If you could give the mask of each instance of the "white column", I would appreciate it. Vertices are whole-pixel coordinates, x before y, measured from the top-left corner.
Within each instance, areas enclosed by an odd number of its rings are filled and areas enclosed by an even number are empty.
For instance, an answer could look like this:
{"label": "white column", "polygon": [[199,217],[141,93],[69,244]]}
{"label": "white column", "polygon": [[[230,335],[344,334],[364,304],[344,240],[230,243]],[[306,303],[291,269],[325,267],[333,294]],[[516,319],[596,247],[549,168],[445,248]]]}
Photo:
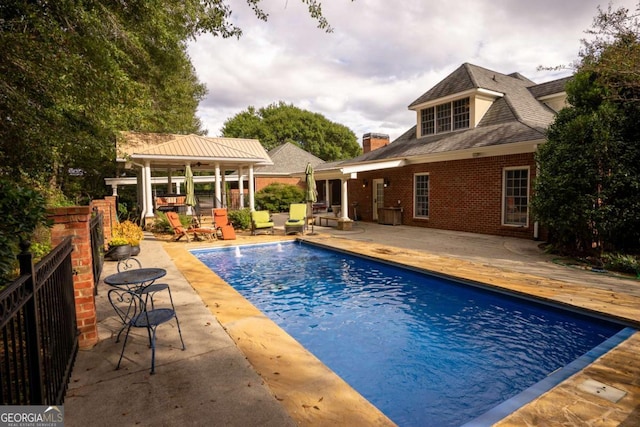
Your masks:
{"label": "white column", "polygon": [[249,176],[248,180],[249,192],[249,205],[250,211],[255,211],[255,199],[254,194],[255,190],[254,181],[254,175],[253,164],[249,164]]}
{"label": "white column", "polygon": [[112,188],[112,196],[118,196],[118,189],[117,184],[111,184]]}
{"label": "white column", "polygon": [[153,200],[150,162],[145,160],[143,171],[143,183],[144,187],[143,191],[144,199],[144,205],[143,210],[145,218],[154,218],[153,204]]}
{"label": "white column", "polygon": [[341,204],[341,218],[344,220],[349,220],[348,211],[348,179],[342,178],[341,179],[341,187],[342,191]]}
{"label": "white column", "polygon": [[239,198],[239,208],[242,209],[244,208],[244,174],[243,176],[244,171],[244,167],[240,166],[238,169],[238,178]]}
{"label": "white column", "polygon": [[220,169],[220,165],[219,163],[215,163],[215,194],[214,207],[217,208],[221,208],[221,186],[220,182],[221,176]]}
{"label": "white column", "polygon": [[176,194],[181,194],[181,185],[180,181],[176,181]]}
{"label": "white column", "polygon": [[327,178],[325,181],[325,203],[328,209],[331,205],[330,200],[331,200],[330,195],[330,182]]}
{"label": "white column", "polygon": [[221,184],[222,188],[222,196],[221,201],[222,207],[226,208],[228,207],[227,199],[227,195],[226,174],[226,170],[223,168],[221,172],[222,180]]}

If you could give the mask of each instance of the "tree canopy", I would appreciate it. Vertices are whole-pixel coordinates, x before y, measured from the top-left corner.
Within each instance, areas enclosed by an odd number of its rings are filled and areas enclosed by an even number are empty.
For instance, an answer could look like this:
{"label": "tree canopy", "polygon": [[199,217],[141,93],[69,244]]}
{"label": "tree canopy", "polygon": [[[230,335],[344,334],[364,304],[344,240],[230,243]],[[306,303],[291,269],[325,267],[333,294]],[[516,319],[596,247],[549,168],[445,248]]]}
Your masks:
{"label": "tree canopy", "polygon": [[549,228],[553,238],[560,247],[569,251],[587,252],[609,250],[640,251],[640,114],[640,27],[636,15],[629,15],[629,11],[623,8],[614,10],[610,7],[607,11],[600,10],[589,33],[595,36],[591,41],[583,41],[584,47],[580,54],[581,61],[576,64],[576,72],[566,89],[570,106],[560,111],[555,121],[548,131],[548,141],[540,147],[537,156],[539,172],[536,180],[533,207],[536,217]]}
{"label": "tree canopy", "polygon": [[[206,90],[198,80],[186,50],[186,42],[204,32],[223,37],[239,37],[243,31],[232,22],[230,5],[224,0],[135,0],[129,1],[65,0],[49,1],[5,0],[0,6],[0,175],[35,186],[61,188],[68,196],[100,196],[105,189],[103,178],[114,173],[114,143],[116,131],[124,130],[181,133],[203,133],[202,125],[196,115],[196,109]],[[307,5],[310,14],[326,32],[332,30],[322,13],[321,3],[315,0],[299,0]],[[267,20],[267,14],[260,8],[261,0],[245,0],[258,19]]]}
{"label": "tree canopy", "polygon": [[292,143],[325,161],[331,161],[351,158],[361,154],[361,149],[356,136],[350,129],[343,125],[332,122],[320,114],[311,112],[280,101],[263,108],[257,109],[252,106],[225,121],[222,130],[222,135],[226,137],[253,138],[260,140],[265,149],[270,150],[286,142]]}

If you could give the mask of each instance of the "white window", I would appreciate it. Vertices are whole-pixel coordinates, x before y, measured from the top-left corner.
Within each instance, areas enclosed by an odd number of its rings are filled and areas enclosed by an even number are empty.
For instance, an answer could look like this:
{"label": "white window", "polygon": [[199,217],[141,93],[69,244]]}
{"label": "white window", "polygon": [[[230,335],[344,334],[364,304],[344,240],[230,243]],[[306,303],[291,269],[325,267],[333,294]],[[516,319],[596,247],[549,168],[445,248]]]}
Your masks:
{"label": "white window", "polygon": [[416,174],[414,177],[414,216],[418,218],[428,218],[429,214],[429,174]]}
{"label": "white window", "polygon": [[519,167],[517,168],[508,168],[503,171],[503,225],[508,225],[525,227],[528,226],[529,188],[529,167]]}
{"label": "white window", "polygon": [[437,105],[433,107],[425,108],[420,111],[420,128],[422,136],[439,133],[469,128],[470,120],[470,97]]}

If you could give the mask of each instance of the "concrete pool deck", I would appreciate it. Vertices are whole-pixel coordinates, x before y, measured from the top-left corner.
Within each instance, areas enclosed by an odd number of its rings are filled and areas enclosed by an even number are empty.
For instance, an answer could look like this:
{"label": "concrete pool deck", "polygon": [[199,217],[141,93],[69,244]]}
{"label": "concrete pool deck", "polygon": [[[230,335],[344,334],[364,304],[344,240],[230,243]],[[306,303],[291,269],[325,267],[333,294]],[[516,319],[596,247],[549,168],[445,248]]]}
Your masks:
{"label": "concrete pool deck", "polygon": [[[159,328],[156,375],[148,376],[149,354],[143,334],[128,345],[121,370],[114,371],[121,346],[112,342],[117,326],[105,297],[106,288],[103,284],[97,300],[102,341],[96,347],[79,353],[65,404],[65,422],[69,425],[177,425],[285,426],[290,425],[394,425],[386,417],[195,258],[188,250],[204,247],[248,244],[291,239],[278,230],[275,235],[239,236],[238,240],[193,243],[144,240],[140,257],[144,265],[162,267],[167,269],[187,348],[183,353],[178,348],[177,331],[172,327]],[[326,227],[314,227],[318,235],[302,237],[342,250],[425,269],[556,302],[610,315],[637,326],[640,319],[640,282],[581,270],[555,263],[552,256],[543,253],[533,241],[401,226],[387,226],[369,223],[355,223],[352,231],[341,231]],[[586,425],[623,426],[640,425],[640,333],[636,334],[572,377],[497,423],[502,426],[545,425]],[[617,403],[585,390],[594,381],[626,393]],[[106,263],[103,277],[116,268],[112,263]]]}

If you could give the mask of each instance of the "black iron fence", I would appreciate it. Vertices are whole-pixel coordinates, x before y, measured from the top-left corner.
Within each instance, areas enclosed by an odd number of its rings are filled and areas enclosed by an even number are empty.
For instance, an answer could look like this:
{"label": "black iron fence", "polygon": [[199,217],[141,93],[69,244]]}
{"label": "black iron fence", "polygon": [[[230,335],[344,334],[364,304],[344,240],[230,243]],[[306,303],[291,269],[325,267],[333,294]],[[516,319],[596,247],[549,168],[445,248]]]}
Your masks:
{"label": "black iron fence", "polygon": [[68,237],[34,267],[32,255],[26,249],[19,255],[21,276],[0,292],[0,405],[55,405],[63,403],[78,347],[78,340],[71,255],[72,250],[71,237]]}
{"label": "black iron fence", "polygon": [[97,294],[98,284],[102,272],[104,261],[104,229],[103,225],[104,219],[104,214],[96,209],[90,221],[90,231],[92,255],[94,286],[95,294]]}

